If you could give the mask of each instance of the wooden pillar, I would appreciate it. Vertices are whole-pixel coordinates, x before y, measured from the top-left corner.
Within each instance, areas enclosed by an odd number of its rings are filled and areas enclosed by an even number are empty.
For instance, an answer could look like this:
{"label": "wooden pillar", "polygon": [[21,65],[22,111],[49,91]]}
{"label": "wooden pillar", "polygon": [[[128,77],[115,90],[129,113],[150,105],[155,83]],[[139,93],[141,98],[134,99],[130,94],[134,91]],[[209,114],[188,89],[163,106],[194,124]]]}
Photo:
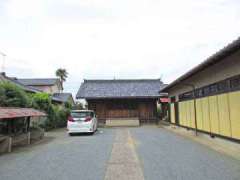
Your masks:
{"label": "wooden pillar", "polygon": [[29,131],[27,134],[27,144],[29,145],[31,142],[31,133]]}
{"label": "wooden pillar", "polygon": [[12,150],[12,137],[9,137],[8,140],[8,152],[9,154]]}
{"label": "wooden pillar", "polygon": [[32,117],[27,117],[27,132],[29,132],[30,124],[30,118]]}

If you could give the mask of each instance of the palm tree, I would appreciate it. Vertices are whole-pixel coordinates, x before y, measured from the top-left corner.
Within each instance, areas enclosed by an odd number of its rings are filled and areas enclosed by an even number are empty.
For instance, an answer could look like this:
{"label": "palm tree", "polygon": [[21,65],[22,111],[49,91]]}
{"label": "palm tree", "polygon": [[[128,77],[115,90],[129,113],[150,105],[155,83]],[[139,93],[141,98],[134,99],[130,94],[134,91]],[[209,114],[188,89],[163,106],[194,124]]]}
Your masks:
{"label": "palm tree", "polygon": [[57,77],[59,77],[61,85],[62,85],[62,89],[63,87],[63,82],[67,80],[66,79],[68,76],[68,71],[67,73],[66,69],[60,68],[58,69],[57,69],[55,74],[56,74]]}

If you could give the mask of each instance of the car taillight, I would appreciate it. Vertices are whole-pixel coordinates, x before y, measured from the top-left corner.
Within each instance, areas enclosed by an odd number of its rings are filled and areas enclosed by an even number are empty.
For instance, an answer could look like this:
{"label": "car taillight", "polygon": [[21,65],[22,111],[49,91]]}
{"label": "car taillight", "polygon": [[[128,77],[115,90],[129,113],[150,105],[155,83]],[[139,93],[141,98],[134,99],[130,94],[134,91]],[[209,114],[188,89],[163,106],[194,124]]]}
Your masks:
{"label": "car taillight", "polygon": [[74,122],[74,120],[72,116],[69,116],[68,119],[69,122]]}
{"label": "car taillight", "polygon": [[84,121],[84,122],[88,122],[91,121],[92,118],[90,117],[86,117]]}

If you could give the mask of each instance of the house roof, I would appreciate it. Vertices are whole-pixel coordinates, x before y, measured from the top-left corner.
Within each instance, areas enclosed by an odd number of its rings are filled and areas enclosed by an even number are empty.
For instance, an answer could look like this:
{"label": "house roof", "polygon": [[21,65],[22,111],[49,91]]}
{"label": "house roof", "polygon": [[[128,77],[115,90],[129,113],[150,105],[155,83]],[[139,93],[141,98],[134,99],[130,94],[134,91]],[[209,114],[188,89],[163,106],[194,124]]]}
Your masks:
{"label": "house roof", "polygon": [[31,117],[42,116],[46,116],[46,114],[38,110],[36,110],[32,108],[20,108],[4,107],[5,108],[1,107],[0,108],[0,119],[10,119],[20,117]]}
{"label": "house roof", "polygon": [[21,83],[17,80],[14,78],[7,77],[4,73],[0,73],[0,81],[10,82],[20,87],[24,90],[28,92],[36,93],[38,92],[42,92],[42,91],[38,89],[33,87],[27,86]]}
{"label": "house roof", "polygon": [[79,90],[76,96],[76,98],[81,99],[79,98],[90,99],[94,99],[115,98],[156,98],[161,96],[161,94],[159,94],[159,89],[161,89],[166,86],[166,85],[161,82],[160,79],[138,79],[140,80],[132,79],[118,80],[120,79],[116,80],[84,80],[84,81],[81,85]]}
{"label": "house roof", "polygon": [[238,39],[229,44],[219,51],[211,56],[201,63],[183,75],[178,78],[167,86],[160,90],[160,92],[163,92],[176,85],[176,84],[181,82],[192,76],[197,73],[203,70],[208,67],[213,65],[219,62],[225,58],[226,57],[239,50],[240,48],[240,36]]}
{"label": "house roof", "polygon": [[[12,78],[5,75],[5,73],[0,73],[0,83],[1,81],[6,82],[10,82],[20,87],[25,91],[27,92],[36,93],[43,92],[43,91],[37,88],[30,86],[22,84],[17,78]],[[51,99],[55,102],[61,103],[64,102],[62,98],[55,96],[57,97],[52,96]]]}
{"label": "house roof", "polygon": [[71,93],[54,93],[52,97],[60,100],[63,102],[67,102],[69,99],[70,98],[74,99],[73,98]]}
{"label": "house roof", "polygon": [[19,78],[16,80],[23,84],[29,86],[38,86],[45,85],[50,86],[48,85],[53,85],[60,82],[58,78]]}

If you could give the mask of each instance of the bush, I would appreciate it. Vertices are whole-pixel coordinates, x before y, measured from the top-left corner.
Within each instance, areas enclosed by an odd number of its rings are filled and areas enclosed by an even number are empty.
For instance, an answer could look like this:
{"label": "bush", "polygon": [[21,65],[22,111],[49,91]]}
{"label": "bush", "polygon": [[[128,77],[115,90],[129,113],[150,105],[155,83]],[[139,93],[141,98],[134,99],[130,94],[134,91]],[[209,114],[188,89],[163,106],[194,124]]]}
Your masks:
{"label": "bush", "polygon": [[63,106],[57,105],[53,105],[51,101],[51,97],[46,93],[27,94],[24,90],[14,84],[7,82],[3,82],[5,83],[0,83],[0,106],[7,107],[30,107],[43,111],[48,115],[44,124],[40,126],[46,130],[48,130],[59,127],[64,127],[66,126],[67,118],[70,112],[71,106],[72,105],[67,103]]}
{"label": "bush", "polygon": [[72,104],[70,102],[66,102],[65,104],[64,102],[64,107],[67,109],[72,109]]}
{"label": "bush", "polygon": [[0,106],[9,107],[29,107],[30,105],[30,100],[26,92],[22,89],[16,85],[9,82],[3,82],[1,83],[0,84]]}
{"label": "bush", "polygon": [[56,112],[57,122],[57,127],[65,127],[67,124],[67,118],[69,114],[68,111],[68,109],[62,108],[57,108]]}
{"label": "bush", "polygon": [[37,109],[42,110],[46,112],[48,112],[51,105],[51,101],[50,96],[46,93],[35,93],[37,94],[33,94],[32,97],[32,104],[31,102],[32,107],[36,108]]}
{"label": "bush", "polygon": [[49,95],[45,93],[37,93],[32,96],[32,104],[34,108],[39,109],[45,111],[48,115],[48,117],[43,127],[44,127],[44,129],[48,130],[59,127],[65,127],[67,123],[67,118],[70,112],[70,108],[71,106],[67,104],[67,106],[65,103],[65,106],[54,105],[51,103],[51,99]]}

